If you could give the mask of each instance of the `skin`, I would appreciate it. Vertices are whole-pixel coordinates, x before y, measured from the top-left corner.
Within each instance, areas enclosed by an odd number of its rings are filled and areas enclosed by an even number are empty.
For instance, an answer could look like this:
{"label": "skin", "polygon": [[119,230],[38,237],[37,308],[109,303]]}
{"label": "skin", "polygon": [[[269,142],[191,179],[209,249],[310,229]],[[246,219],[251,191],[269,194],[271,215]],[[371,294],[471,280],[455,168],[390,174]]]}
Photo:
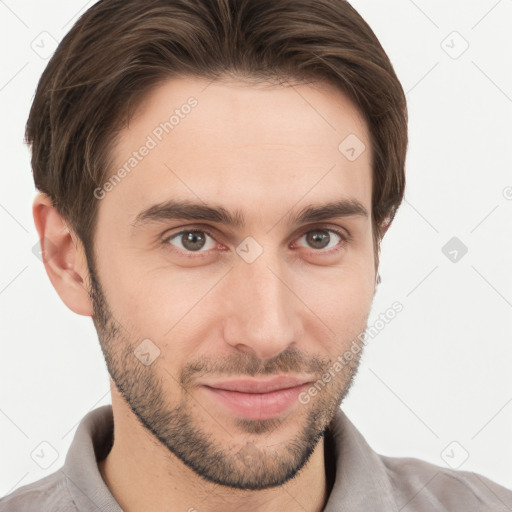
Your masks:
{"label": "skin", "polygon": [[[266,420],[244,420],[221,405],[201,386],[205,381],[283,375],[303,377],[314,383],[365,329],[377,285],[371,225],[371,154],[368,127],[356,108],[339,90],[324,82],[299,85],[254,85],[226,80],[210,83],[194,78],[173,78],[148,94],[112,149],[115,170],[122,166],[156,128],[193,95],[199,103],[127,176],[100,200],[95,240],[95,268],[89,267],[81,242],[43,193],[35,198],[33,212],[40,237],[51,241],[54,252],[44,263],[50,279],[65,304],[76,313],[93,317],[110,375],[114,421],[114,445],[109,455],[99,463],[101,474],[119,504],[126,512],[160,510],[235,511],[321,511],[328,497],[330,472],[324,454],[324,433],[350,387],[358,368],[360,353],[306,404],[296,403],[279,415]],[[167,220],[132,227],[135,218],[144,208],[171,198],[203,202],[242,212],[247,222],[243,228],[232,228],[221,223]],[[365,206],[369,217],[355,215],[296,226],[285,221],[307,205],[353,198]],[[364,142],[366,149],[355,161],[349,161],[337,148],[351,132]],[[143,365],[133,351],[147,338],[161,351],[150,365]],[[250,235],[264,251],[249,264],[235,250]],[[211,230],[212,237],[203,232],[204,246],[195,252],[185,236],[169,237],[190,228]],[[328,229],[346,230],[351,236],[347,243]],[[312,238],[314,234],[327,237],[327,250]]]}

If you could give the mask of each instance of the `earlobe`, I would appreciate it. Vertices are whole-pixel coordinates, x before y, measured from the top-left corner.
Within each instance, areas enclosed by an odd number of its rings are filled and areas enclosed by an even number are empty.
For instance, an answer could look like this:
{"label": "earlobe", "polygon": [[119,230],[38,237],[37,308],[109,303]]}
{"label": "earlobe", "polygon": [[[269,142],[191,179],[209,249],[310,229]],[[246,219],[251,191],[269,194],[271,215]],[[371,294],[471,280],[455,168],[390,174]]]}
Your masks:
{"label": "earlobe", "polygon": [[46,194],[38,193],[33,202],[33,217],[39,236],[45,268],[52,284],[62,300],[71,310],[80,315],[93,316],[93,310],[88,291],[88,279],[89,275],[84,251],[81,242],[68,225],[63,217],[59,214],[52,201]]}

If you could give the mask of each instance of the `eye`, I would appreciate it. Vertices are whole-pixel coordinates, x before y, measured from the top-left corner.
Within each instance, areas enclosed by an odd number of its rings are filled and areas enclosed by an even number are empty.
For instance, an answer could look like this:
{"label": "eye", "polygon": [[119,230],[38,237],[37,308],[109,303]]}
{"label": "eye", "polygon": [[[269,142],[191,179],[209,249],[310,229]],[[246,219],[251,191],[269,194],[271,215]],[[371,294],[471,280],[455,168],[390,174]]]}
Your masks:
{"label": "eye", "polygon": [[[172,245],[174,240],[178,241],[177,247],[181,250],[187,252],[206,252],[206,251],[215,247],[215,243],[212,236],[209,232],[202,230],[198,230],[188,229],[190,230],[185,230],[168,237],[163,241]],[[208,237],[210,240],[210,245],[208,248]],[[200,250],[206,247],[205,251]]]}
{"label": "eye", "polygon": [[[193,253],[197,253],[197,257],[206,255],[208,251],[215,248],[217,244],[212,233],[204,229],[192,229],[183,230],[166,238],[161,242],[165,245],[171,245],[177,248],[179,252],[185,253],[186,257],[196,257]],[[316,228],[303,233],[297,240],[305,239],[312,252],[319,254],[329,254],[343,248],[349,240],[349,236],[340,231],[330,228]]]}
{"label": "eye", "polygon": [[[316,228],[303,234],[299,239],[305,238],[308,245],[317,252],[325,252],[330,253],[332,249],[339,249],[344,245],[348,237],[338,230],[323,228]],[[332,234],[336,235],[333,238]]]}

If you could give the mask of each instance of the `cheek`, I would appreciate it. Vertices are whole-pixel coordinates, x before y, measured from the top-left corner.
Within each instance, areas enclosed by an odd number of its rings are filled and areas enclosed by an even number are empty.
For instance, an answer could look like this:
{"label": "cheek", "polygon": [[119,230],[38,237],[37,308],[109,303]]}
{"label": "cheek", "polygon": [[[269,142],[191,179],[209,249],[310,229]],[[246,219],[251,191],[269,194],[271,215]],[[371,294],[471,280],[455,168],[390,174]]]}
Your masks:
{"label": "cheek", "polygon": [[179,332],[182,337],[183,332],[193,319],[201,316],[204,306],[208,301],[204,300],[221,276],[217,271],[207,267],[193,270],[174,267],[168,264],[152,265],[139,256],[128,256],[119,260],[121,264],[113,264],[115,257],[104,263],[102,270],[101,281],[110,307],[117,321],[123,325],[130,333],[132,338],[137,337],[148,338],[162,343],[167,339],[175,339]]}
{"label": "cheek", "polygon": [[320,330],[325,333],[326,346],[329,351],[333,350],[333,343],[338,351],[341,345],[350,344],[351,340],[355,338],[365,329],[367,320],[373,300],[375,290],[374,267],[373,259],[362,255],[337,269],[329,269],[303,279],[300,295],[311,311],[311,322],[315,324],[314,328],[312,324],[308,327],[316,332]]}
{"label": "cheek", "polygon": [[373,291],[366,286],[361,284],[361,281],[354,283],[349,283],[340,281],[338,285],[334,280],[318,289],[314,299],[307,299],[307,303],[313,312],[333,331],[336,337],[340,337],[344,339],[348,336],[359,333],[370,310],[373,296]]}

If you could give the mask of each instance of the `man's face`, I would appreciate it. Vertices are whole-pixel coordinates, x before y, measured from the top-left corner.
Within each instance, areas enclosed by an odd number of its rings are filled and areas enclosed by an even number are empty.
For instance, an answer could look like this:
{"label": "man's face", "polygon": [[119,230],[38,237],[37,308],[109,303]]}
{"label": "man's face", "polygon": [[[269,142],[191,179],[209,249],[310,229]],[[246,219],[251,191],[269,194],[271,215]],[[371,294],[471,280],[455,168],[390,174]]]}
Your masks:
{"label": "man's face", "polygon": [[[234,488],[261,489],[284,484],[305,465],[349,388],[358,366],[360,353],[350,363],[333,365],[365,328],[376,286],[371,221],[371,151],[367,126],[352,104],[337,90],[326,84],[270,87],[182,78],[168,81],[149,94],[113,149],[113,173],[124,166],[129,171],[102,189],[95,240],[96,272],[92,277],[96,327],[112,381],[136,417],[171,452],[205,479]],[[306,385],[288,391],[261,394],[219,390],[236,380],[268,382],[277,376],[294,377]],[[231,225],[219,216],[212,219],[173,218],[169,209],[151,208],[171,201],[184,201],[223,210],[240,222]],[[356,214],[296,220],[305,208],[344,201],[358,202],[368,215]],[[353,133],[367,148],[356,158],[341,142]],[[314,396],[307,390],[329,370],[333,379],[324,380]]]}

